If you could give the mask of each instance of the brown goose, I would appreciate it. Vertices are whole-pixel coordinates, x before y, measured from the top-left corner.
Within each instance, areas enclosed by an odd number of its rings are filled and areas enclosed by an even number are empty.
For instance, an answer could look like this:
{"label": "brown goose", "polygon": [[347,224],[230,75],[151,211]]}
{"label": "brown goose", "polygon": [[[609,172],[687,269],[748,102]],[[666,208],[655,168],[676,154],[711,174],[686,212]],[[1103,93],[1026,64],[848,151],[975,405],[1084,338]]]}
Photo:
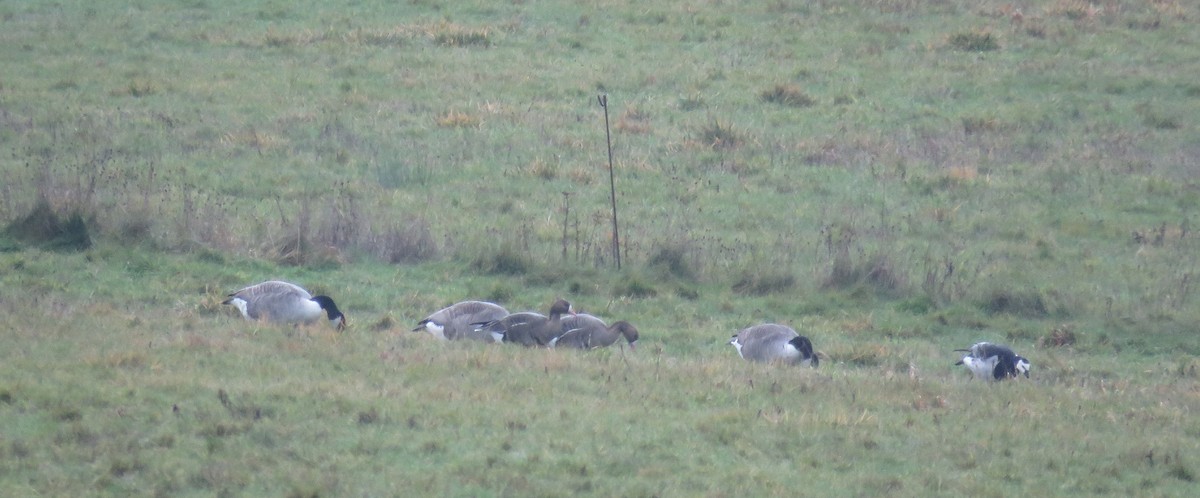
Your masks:
{"label": "brown goose", "polygon": [[623,336],[629,344],[631,349],[636,349],[636,343],[639,339],[638,330],[633,325],[626,321],[619,321],[607,326],[602,319],[586,314],[577,314],[565,317],[561,320],[563,332],[560,336],[551,340],[549,344],[552,347],[559,347],[583,349],[590,349],[607,347],[616,342],[617,338]]}
{"label": "brown goose", "polygon": [[501,306],[493,303],[480,301],[464,301],[452,305],[435,312],[419,322],[413,331],[427,331],[436,337],[445,340],[480,340],[490,342],[500,342],[492,334],[479,330],[476,324],[484,323],[499,319],[508,315],[508,311]]}
{"label": "brown goose", "polygon": [[790,364],[810,365],[815,368],[819,363],[819,359],[812,349],[812,345],[808,338],[799,335],[796,331],[789,327],[777,324],[762,324],[743,329],[732,337],[729,343],[735,347],[741,357],[749,361],[764,362],[772,362],[777,361]]}
{"label": "brown goose", "polygon": [[307,324],[315,321],[325,314],[332,325],[340,331],[348,325],[347,319],[329,296],[313,296],[306,290],[294,284],[281,281],[267,281],[241,289],[231,294],[222,304],[234,305],[247,320],[262,320],[280,323]]}
{"label": "brown goose", "polygon": [[561,321],[562,315],[566,314],[575,315],[570,303],[563,299],[559,298],[550,307],[548,317],[535,312],[524,312],[509,314],[503,318],[480,325],[480,330],[502,338],[503,342],[520,344],[528,347],[548,345],[552,339],[560,335],[562,330]]}

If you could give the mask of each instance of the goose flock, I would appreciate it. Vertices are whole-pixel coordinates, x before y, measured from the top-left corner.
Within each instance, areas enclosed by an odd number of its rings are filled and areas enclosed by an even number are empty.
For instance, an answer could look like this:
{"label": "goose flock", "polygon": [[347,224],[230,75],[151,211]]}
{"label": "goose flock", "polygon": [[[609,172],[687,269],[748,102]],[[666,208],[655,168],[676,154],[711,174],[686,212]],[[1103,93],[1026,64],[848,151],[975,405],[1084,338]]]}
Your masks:
{"label": "goose flock", "polygon": [[[568,301],[558,298],[549,307],[547,315],[531,311],[512,313],[498,304],[474,300],[460,302],[434,312],[420,321],[412,331],[425,331],[442,340],[475,340],[488,342],[517,344],[527,347],[589,349],[606,348],[624,337],[631,350],[636,349],[640,331],[630,323],[622,320],[609,324],[594,315],[577,313]],[[272,280],[246,287],[231,294],[222,304],[234,306],[246,319],[289,324],[312,324],[324,315],[338,331],[348,326],[348,319],[331,298],[323,295],[313,296],[305,289],[292,283]],[[809,339],[786,325],[766,323],[741,329],[728,341],[746,361],[819,367],[820,359]],[[978,379],[996,381],[1030,376],[1031,363],[1008,347],[980,341],[969,348],[954,351],[966,353],[955,365],[962,365]]]}

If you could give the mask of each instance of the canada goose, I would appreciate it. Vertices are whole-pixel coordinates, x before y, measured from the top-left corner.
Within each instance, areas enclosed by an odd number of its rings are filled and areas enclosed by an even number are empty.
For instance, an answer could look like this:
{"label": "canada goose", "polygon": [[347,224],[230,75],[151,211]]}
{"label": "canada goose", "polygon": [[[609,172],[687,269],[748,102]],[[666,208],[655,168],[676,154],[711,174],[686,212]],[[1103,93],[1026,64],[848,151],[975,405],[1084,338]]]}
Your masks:
{"label": "canada goose", "polygon": [[452,305],[435,312],[419,322],[417,327],[413,331],[426,330],[436,337],[445,340],[461,340],[466,339],[481,340],[491,342],[500,342],[489,333],[479,330],[476,324],[490,322],[504,317],[509,314],[507,310],[501,306],[493,303],[480,301],[464,301]]}
{"label": "canada goose", "polygon": [[631,349],[636,349],[636,343],[639,338],[638,330],[633,325],[626,321],[617,321],[610,326],[605,324],[600,318],[586,314],[577,314],[561,318],[563,334],[550,341],[549,346],[554,347],[562,347],[582,349],[590,349],[607,347],[615,343],[618,337],[623,336],[629,344]]}
{"label": "canada goose", "polygon": [[564,314],[575,315],[569,302],[560,298],[553,303],[549,310],[549,317],[535,312],[521,312],[508,315],[502,318],[481,325],[480,330],[491,334],[504,342],[521,344],[528,347],[548,345],[552,339],[562,333],[561,318]]}
{"label": "canada goose", "polygon": [[970,349],[956,349],[955,351],[968,353],[954,365],[963,365],[979,379],[988,380],[1002,380],[1016,377],[1021,373],[1028,379],[1031,364],[1028,360],[1018,355],[1008,347],[987,342],[975,343]]}
{"label": "canada goose", "polygon": [[729,343],[735,347],[741,357],[747,360],[759,362],[768,362],[777,361],[792,364],[810,365],[815,368],[819,365],[819,358],[814,352],[810,340],[789,327],[777,324],[761,324],[744,329],[733,335]]}
{"label": "canada goose", "polygon": [[348,319],[338,308],[330,297],[322,295],[314,297],[306,290],[296,285],[281,281],[268,281],[238,290],[222,303],[235,306],[247,320],[262,320],[281,323],[310,323],[318,319],[324,311],[332,325],[342,331],[348,324]]}

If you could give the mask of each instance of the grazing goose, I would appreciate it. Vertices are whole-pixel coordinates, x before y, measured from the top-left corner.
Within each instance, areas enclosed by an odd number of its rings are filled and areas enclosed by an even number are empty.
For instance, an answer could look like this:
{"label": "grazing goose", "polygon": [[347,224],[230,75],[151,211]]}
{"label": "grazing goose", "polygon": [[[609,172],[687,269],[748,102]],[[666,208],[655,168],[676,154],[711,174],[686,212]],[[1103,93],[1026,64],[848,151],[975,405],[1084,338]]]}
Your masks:
{"label": "grazing goose", "polygon": [[424,330],[443,340],[463,340],[468,339],[492,342],[500,342],[491,334],[480,330],[475,324],[485,323],[500,319],[508,315],[508,311],[501,306],[493,303],[480,301],[464,301],[452,305],[435,312],[419,322],[414,331]]}
{"label": "grazing goose", "polygon": [[331,298],[323,295],[314,297],[306,290],[296,285],[281,281],[268,281],[238,290],[222,303],[235,306],[247,320],[262,320],[281,323],[311,323],[321,317],[323,310],[331,323],[339,330],[343,330],[348,324],[347,318],[337,307]]}
{"label": "grazing goose", "polygon": [[762,324],[743,329],[733,336],[729,343],[735,347],[741,357],[749,361],[764,362],[779,361],[783,363],[809,365],[815,368],[819,365],[819,358],[814,352],[810,340],[789,327],[777,324]]}
{"label": "grazing goose", "polygon": [[533,312],[523,312],[511,314],[499,319],[481,325],[480,330],[491,334],[495,337],[500,337],[503,342],[520,344],[528,347],[549,345],[550,341],[562,333],[561,317],[565,314],[575,315],[569,302],[560,298],[551,305],[548,316]]}
{"label": "grazing goose", "polygon": [[968,353],[954,365],[963,365],[974,374],[976,378],[986,380],[1002,380],[1016,377],[1021,374],[1028,378],[1031,364],[1028,360],[1018,355],[1008,347],[987,342],[975,343],[970,349],[956,349],[955,351]]}
{"label": "grazing goose", "polygon": [[636,343],[639,338],[638,331],[633,325],[626,321],[617,321],[610,326],[605,324],[602,320],[594,316],[586,314],[577,314],[561,318],[563,334],[550,341],[549,347],[562,347],[582,349],[590,349],[607,347],[616,342],[617,338],[623,336],[629,344],[631,349],[636,349]]}

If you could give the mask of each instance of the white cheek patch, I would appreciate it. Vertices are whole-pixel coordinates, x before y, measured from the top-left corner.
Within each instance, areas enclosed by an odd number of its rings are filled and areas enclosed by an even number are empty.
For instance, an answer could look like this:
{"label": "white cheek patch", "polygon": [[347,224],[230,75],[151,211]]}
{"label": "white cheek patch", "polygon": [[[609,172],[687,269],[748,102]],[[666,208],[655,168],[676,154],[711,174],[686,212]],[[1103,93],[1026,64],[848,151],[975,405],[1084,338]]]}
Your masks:
{"label": "white cheek patch", "polygon": [[794,358],[798,358],[802,356],[802,353],[790,342],[785,344],[782,356],[785,359],[790,360]]}
{"label": "white cheek patch", "polygon": [[1017,362],[1015,369],[1018,373],[1024,375],[1028,377],[1031,366],[1030,362],[1023,359]]}
{"label": "white cheek patch", "polygon": [[247,301],[239,297],[235,297],[230,300],[230,304],[234,305],[246,319],[250,319],[247,309]]}
{"label": "white cheek patch", "polygon": [[428,321],[425,325],[425,329],[431,333],[431,334],[440,339],[445,340],[447,339],[444,333],[444,326],[433,321]]}

